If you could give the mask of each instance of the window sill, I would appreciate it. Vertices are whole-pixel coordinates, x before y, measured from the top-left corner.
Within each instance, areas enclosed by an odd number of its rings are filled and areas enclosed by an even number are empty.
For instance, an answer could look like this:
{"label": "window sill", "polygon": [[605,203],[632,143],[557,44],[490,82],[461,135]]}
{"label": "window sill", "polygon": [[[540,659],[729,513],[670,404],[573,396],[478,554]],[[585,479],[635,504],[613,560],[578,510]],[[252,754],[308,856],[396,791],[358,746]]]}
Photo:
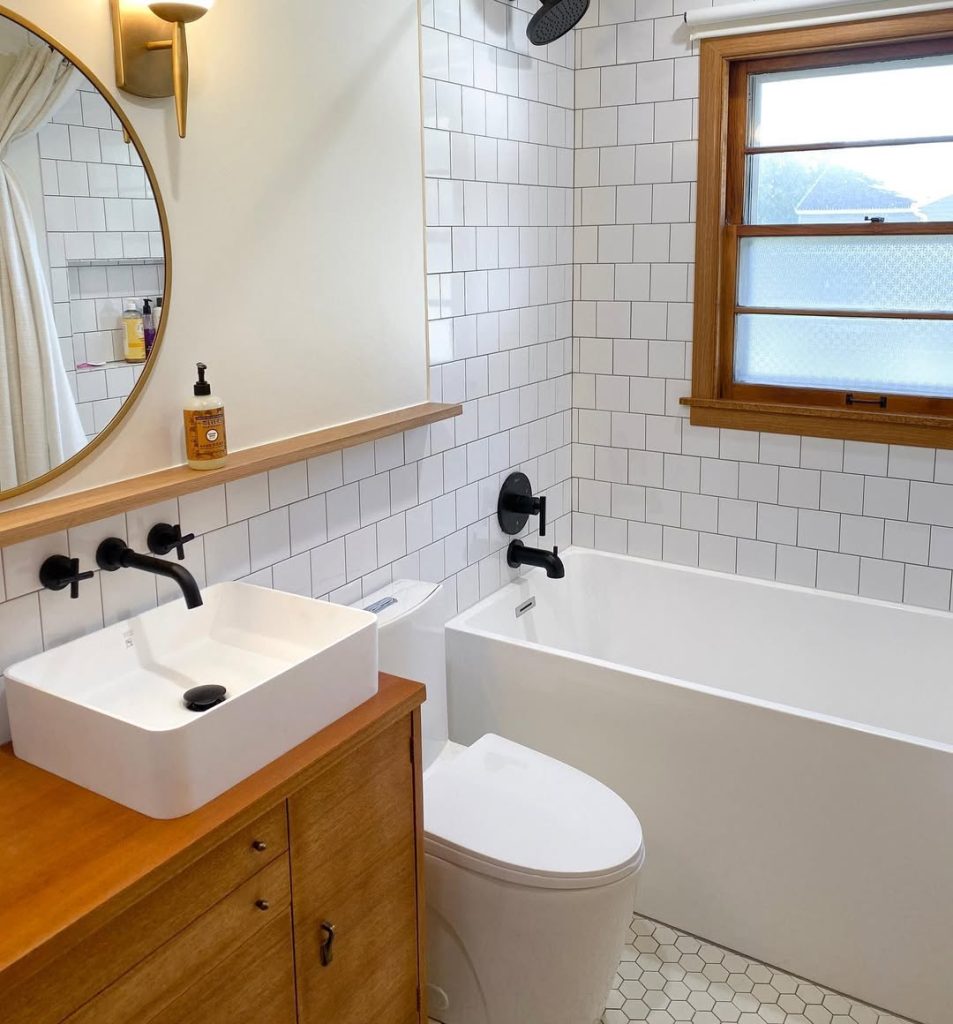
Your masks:
{"label": "window sill", "polygon": [[690,421],[692,425],[730,429],[759,431],[871,442],[942,448],[953,448],[953,418],[881,411],[835,408],[695,397],[681,398],[681,404],[690,407]]}

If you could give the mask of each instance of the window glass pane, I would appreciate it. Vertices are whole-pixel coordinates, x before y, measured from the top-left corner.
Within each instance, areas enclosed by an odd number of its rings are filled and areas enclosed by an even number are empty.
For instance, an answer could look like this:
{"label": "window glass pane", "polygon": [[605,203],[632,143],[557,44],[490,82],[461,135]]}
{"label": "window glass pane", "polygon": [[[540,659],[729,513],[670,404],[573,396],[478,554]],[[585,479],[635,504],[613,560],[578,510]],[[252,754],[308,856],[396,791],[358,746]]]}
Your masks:
{"label": "window glass pane", "polygon": [[735,378],[738,382],[777,385],[937,396],[953,397],[953,321],[938,321],[745,314],[736,318]]}
{"label": "window glass pane", "polygon": [[762,154],[748,157],[748,181],[746,222],[758,224],[814,224],[863,222],[865,216],[883,216],[887,222],[953,221],[953,143],[933,143],[909,146],[886,146],[827,151]]}
{"label": "window glass pane", "polygon": [[792,309],[831,309],[906,312],[953,312],[953,236],[883,236],[875,238],[854,236],[824,237],[762,237],[741,239],[738,279],[738,302],[741,306]]}
{"label": "window glass pane", "polygon": [[798,145],[816,143],[875,140],[953,135],[953,55],[837,67],[762,74],[751,76],[752,120],[749,130],[749,143],[754,146]]}

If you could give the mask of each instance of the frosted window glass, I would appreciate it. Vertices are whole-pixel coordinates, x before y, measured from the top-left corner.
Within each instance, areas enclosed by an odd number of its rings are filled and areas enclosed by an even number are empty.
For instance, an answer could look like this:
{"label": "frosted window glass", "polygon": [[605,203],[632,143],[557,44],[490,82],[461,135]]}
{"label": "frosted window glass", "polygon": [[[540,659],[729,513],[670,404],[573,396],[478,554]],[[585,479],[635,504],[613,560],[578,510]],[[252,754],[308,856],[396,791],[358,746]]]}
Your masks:
{"label": "frosted window glass", "polygon": [[746,222],[758,224],[814,224],[863,222],[865,216],[883,216],[887,222],[953,221],[953,143],[931,143],[918,145],[867,147],[844,150],[763,154],[748,157]]}
{"label": "frosted window glass", "polygon": [[742,239],[739,256],[738,303],[743,306],[767,308],[939,312],[953,312],[953,235],[919,236],[764,237]]}
{"label": "frosted window glass", "polygon": [[735,345],[735,380],[744,383],[875,392],[953,397],[953,321],[938,321],[745,314],[737,317]]}
{"label": "frosted window glass", "polygon": [[828,68],[778,72],[751,76],[753,118],[750,128],[750,144],[756,146],[796,145],[830,142],[861,141],[953,135],[953,56],[948,55]]}

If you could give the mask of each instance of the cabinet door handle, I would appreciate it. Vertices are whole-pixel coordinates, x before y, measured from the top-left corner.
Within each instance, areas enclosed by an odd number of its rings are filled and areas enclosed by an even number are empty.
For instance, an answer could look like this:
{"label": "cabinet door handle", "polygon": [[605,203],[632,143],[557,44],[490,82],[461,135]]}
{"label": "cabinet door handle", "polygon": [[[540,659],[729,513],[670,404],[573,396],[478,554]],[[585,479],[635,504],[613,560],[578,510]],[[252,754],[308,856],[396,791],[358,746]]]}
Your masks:
{"label": "cabinet door handle", "polygon": [[321,943],[320,952],[320,958],[322,966],[327,967],[333,962],[333,947],[336,933],[334,925],[327,921],[323,921],[319,927],[324,937]]}

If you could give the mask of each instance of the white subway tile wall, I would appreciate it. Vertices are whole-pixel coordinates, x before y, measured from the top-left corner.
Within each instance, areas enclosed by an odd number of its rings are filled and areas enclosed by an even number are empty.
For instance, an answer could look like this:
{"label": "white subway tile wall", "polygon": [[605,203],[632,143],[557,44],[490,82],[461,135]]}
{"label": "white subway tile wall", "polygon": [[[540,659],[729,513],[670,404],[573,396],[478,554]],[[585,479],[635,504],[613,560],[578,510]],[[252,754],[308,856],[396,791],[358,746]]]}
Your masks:
{"label": "white subway tile wall", "polygon": [[[572,331],[573,36],[531,54],[524,34],[532,3],[514,7],[502,0],[440,0],[423,6],[425,116],[432,397],[464,404],[464,416],[191,495],[0,551],[0,667],[180,596],[175,586],[132,571],[96,574],[74,602],[64,593],[40,592],[37,571],[47,554],[70,553],[91,570],[96,543],[115,534],[144,551],[147,531],[157,521],[179,522],[198,538],[186,547],[186,564],[202,585],[237,578],[313,597],[351,602],[400,577],[445,582],[461,610],[492,592],[511,577],[495,515],[499,487],[508,472],[519,467],[548,499],[551,527],[547,543],[570,544]],[[91,151],[109,132],[72,124],[52,125],[45,141],[49,158],[72,162],[74,137]],[[0,740],[8,735],[0,687]]]}
{"label": "white subway tile wall", "polygon": [[573,414],[573,540],[579,544],[838,592],[949,610],[953,564],[953,452],[928,449],[692,427],[679,399],[690,392],[699,61],[681,18],[686,8],[706,5],[704,0],[594,0],[576,33],[576,63]]}
{"label": "white subway tile wall", "polygon": [[37,134],[41,170],[54,312],[64,360],[87,438],[92,439],[111,421],[138,380],[143,365],[127,364],[123,358],[122,313],[127,300],[154,300],[163,293],[165,267],[161,227],[149,180],[135,147],[124,142],[121,123],[102,96],[84,79],[77,90]]}

